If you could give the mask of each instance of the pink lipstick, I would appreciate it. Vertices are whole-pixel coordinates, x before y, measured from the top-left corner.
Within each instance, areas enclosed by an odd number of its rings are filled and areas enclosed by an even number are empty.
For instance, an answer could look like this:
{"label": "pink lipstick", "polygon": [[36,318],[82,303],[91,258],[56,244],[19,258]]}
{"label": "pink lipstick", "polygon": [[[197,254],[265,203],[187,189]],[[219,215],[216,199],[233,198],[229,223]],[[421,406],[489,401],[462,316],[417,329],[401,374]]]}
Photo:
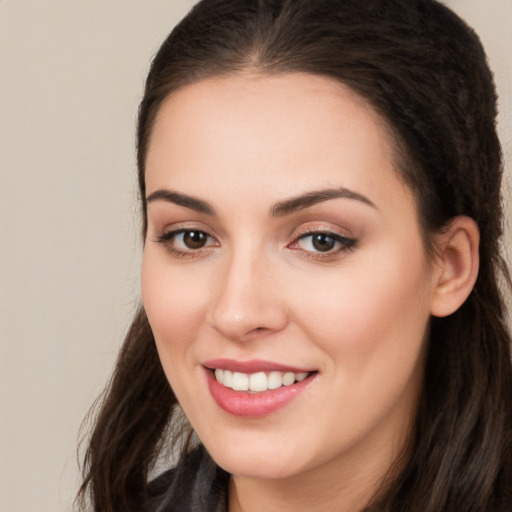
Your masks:
{"label": "pink lipstick", "polygon": [[278,411],[299,395],[314,379],[319,372],[305,368],[300,368],[262,360],[242,361],[223,359],[216,359],[203,362],[209,391],[216,403],[225,411],[236,416],[257,418],[268,415]]}

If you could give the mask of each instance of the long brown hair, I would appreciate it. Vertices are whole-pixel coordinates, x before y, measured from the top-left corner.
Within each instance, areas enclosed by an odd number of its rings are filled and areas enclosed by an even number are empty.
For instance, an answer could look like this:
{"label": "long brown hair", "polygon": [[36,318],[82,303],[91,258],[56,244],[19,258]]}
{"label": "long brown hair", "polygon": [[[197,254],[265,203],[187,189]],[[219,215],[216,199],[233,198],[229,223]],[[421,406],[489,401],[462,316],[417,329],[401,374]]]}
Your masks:
{"label": "long brown hair", "polygon": [[[138,117],[138,166],[144,233],[146,228],[146,215],[144,171],[147,147],[154,121],[162,102],[172,91],[204,78],[254,69],[263,74],[299,71],[328,76],[346,84],[375,107],[394,135],[398,171],[415,194],[427,251],[432,248],[431,237],[457,215],[467,215],[477,222],[481,235],[479,276],[471,295],[458,311],[446,318],[432,318],[424,385],[412,442],[412,455],[396,480],[387,483],[366,511],[478,512],[512,510],[512,400],[511,339],[505,323],[505,306],[498,282],[510,287],[512,280],[498,249],[503,226],[500,187],[502,174],[501,151],[496,132],[496,93],[484,52],[476,34],[450,10],[433,0],[204,0],[199,2],[165,40],[152,63]],[[79,494],[82,504],[89,493],[95,512],[141,511],[147,502],[148,474],[163,444],[174,445],[182,431],[182,424],[174,420],[177,401],[162,371],[149,325],[142,307],[137,313],[120,354],[111,381],[103,397],[84,461],[84,480]],[[207,492],[207,485],[193,492]]]}

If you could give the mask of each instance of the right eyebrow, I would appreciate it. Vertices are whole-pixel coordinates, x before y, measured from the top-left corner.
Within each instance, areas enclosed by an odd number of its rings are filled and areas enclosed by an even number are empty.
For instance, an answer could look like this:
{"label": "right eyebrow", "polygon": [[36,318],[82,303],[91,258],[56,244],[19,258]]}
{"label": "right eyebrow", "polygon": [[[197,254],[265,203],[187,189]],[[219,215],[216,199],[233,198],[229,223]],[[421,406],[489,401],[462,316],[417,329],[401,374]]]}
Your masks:
{"label": "right eyebrow", "polygon": [[212,216],[216,215],[214,208],[207,202],[181,193],[166,189],[159,189],[149,195],[146,199],[147,204],[157,201],[163,201],[168,202],[194,210],[198,212]]}

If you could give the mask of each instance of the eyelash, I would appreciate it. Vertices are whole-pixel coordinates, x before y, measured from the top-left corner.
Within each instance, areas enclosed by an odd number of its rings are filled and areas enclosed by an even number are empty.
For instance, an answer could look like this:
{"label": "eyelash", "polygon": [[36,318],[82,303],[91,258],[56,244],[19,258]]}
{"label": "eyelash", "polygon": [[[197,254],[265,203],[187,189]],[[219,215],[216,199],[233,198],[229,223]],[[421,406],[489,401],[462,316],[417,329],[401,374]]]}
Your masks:
{"label": "eyelash", "polygon": [[168,251],[174,256],[183,257],[195,258],[202,255],[210,246],[201,247],[197,249],[192,249],[190,248],[186,250],[180,249],[173,245],[174,239],[180,235],[183,235],[187,233],[194,233],[204,235],[209,239],[214,240],[214,238],[206,232],[200,229],[186,228],[180,229],[162,233],[157,238],[157,242],[163,244]]}
{"label": "eyelash", "polygon": [[334,257],[342,252],[354,250],[357,246],[357,240],[339,234],[331,231],[319,229],[321,230],[314,230],[303,233],[294,240],[288,247],[293,248],[299,244],[302,241],[308,238],[311,238],[310,245],[314,244],[313,237],[318,236],[323,236],[331,239],[337,247],[326,251],[318,251],[302,249],[297,246],[297,250],[301,250],[306,257],[314,259],[325,259]]}
{"label": "eyelash", "polygon": [[[294,241],[286,247],[301,251],[306,257],[314,259],[326,259],[337,255],[342,252],[355,250],[358,243],[356,239],[346,237],[331,231],[321,230],[313,230],[302,233],[294,239]],[[215,244],[208,244],[208,239],[215,240],[211,235],[200,229],[185,228],[166,232],[159,235],[156,241],[164,246],[174,256],[186,258],[194,258],[202,256],[210,247],[219,245],[217,241]],[[315,236],[324,236],[331,239],[334,243],[338,245],[337,249],[333,249],[325,251],[313,251],[299,248],[298,244],[305,239],[314,237]],[[190,248],[185,250],[177,248],[175,244],[175,238],[186,233],[195,233],[208,238],[204,246],[196,249]],[[314,243],[312,239],[311,244]]]}

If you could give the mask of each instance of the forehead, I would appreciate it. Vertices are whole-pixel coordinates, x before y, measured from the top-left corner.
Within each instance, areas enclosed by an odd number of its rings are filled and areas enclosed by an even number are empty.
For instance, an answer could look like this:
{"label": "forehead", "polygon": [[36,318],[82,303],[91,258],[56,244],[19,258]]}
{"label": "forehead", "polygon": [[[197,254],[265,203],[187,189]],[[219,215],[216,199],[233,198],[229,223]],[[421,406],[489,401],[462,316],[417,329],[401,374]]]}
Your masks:
{"label": "forehead", "polygon": [[[149,145],[146,163],[146,182],[148,193],[159,187],[188,188],[193,181],[195,194],[211,194],[216,181],[247,187],[273,195],[297,193],[312,187],[336,186],[385,192],[386,187],[395,187],[399,179],[393,163],[393,144],[383,121],[368,103],[346,86],[330,78],[303,73],[291,73],[270,76],[257,74],[232,75],[204,80],[181,88],[167,98],[158,112]],[[289,190],[291,182],[295,190]]]}

